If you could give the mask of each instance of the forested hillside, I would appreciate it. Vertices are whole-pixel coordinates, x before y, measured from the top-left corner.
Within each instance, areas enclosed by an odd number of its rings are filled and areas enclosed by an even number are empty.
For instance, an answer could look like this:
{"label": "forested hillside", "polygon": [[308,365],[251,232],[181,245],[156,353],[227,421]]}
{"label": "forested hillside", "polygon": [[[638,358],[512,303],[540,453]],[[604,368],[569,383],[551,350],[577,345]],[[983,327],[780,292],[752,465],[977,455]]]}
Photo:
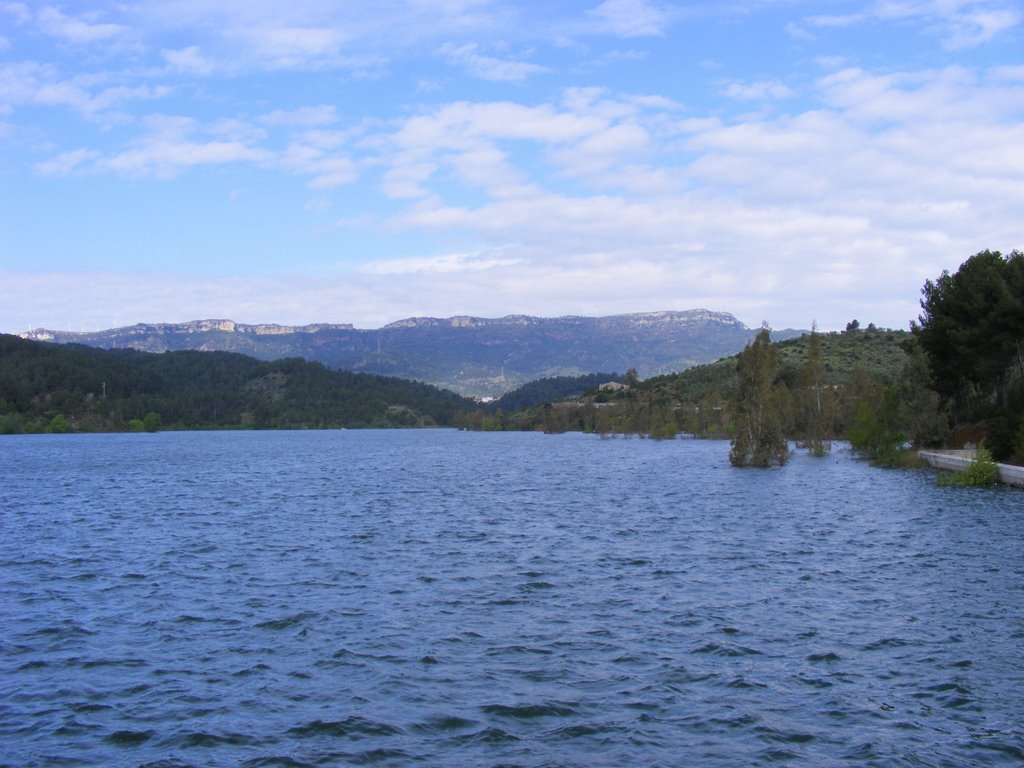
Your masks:
{"label": "forested hillside", "polygon": [[157,354],[126,350],[107,350],[36,342],[0,334],[0,432],[77,431],[123,430],[158,423],[165,428],[276,428],[377,427],[452,425],[456,410],[470,408],[473,402],[429,385],[387,377],[327,370],[323,365],[293,358],[265,363],[236,353],[183,351]]}
{"label": "forested hillside", "polygon": [[771,443],[777,447],[779,435],[799,442],[817,455],[824,455],[832,438],[848,438],[856,451],[884,465],[900,461],[903,446],[957,446],[984,441],[995,460],[1024,464],[1024,253],[983,251],[967,259],[956,273],[945,272],[922,287],[922,313],[910,332],[874,328],[852,321],[843,333],[812,334],[771,344],[767,329],[742,353],[678,373],[650,378],[622,389],[594,390],[569,402],[555,402],[514,413],[460,419],[461,426],[510,429],[537,429],[673,437],[683,431],[698,436],[732,438],[736,464],[785,462],[785,450],[759,451],[750,435],[770,422]]}
{"label": "forested hillside", "polygon": [[580,396],[608,382],[619,382],[622,377],[615,373],[595,373],[579,376],[547,377],[528,383],[508,393],[490,403],[488,410],[493,411],[500,409],[504,411],[511,411],[529,408],[546,403]]}
{"label": "forested hillside", "polygon": [[[729,402],[737,386],[738,354],[706,365],[698,366],[679,373],[649,378],[622,390],[592,391],[573,404],[557,403],[503,416],[506,428],[546,429],[553,431],[574,430],[671,436],[681,431],[704,436],[728,436],[731,430]],[[820,347],[823,384],[828,390],[827,398],[836,410],[836,422],[831,430],[832,434],[844,434],[852,418],[853,406],[838,396],[848,387],[861,393],[872,387],[889,385],[899,380],[908,362],[907,346],[913,342],[910,332],[874,328],[861,329],[852,322],[847,331],[813,335]],[[801,376],[806,366],[812,335],[773,343],[780,362],[776,379],[793,397],[802,387]],[[784,403],[789,431],[796,429],[797,411],[794,401]]]}

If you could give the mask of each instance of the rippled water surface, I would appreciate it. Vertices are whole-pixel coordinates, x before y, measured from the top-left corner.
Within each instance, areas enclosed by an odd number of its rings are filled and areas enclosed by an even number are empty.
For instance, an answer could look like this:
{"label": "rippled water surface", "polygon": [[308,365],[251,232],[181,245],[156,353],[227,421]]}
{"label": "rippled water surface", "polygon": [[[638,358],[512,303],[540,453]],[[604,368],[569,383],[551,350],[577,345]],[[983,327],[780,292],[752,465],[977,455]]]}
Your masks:
{"label": "rippled water surface", "polygon": [[435,431],[338,431],[0,437],[0,764],[12,766],[542,766],[827,765],[924,766],[1020,765],[1024,755],[1024,492],[936,487],[932,473],[874,470],[839,450],[823,461],[797,454],[783,470],[738,470],[727,466],[727,443]]}

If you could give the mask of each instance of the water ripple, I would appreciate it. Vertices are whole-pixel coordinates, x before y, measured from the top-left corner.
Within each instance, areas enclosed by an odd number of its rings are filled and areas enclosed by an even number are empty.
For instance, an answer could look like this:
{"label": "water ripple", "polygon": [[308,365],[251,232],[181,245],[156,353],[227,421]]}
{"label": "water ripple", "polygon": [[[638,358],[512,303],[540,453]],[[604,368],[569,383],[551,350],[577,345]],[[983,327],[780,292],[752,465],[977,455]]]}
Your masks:
{"label": "water ripple", "polygon": [[123,766],[151,768],[374,765],[517,766],[833,765],[894,766],[1020,765],[1024,760],[1024,704],[1020,660],[1024,655],[1024,521],[1019,492],[937,488],[928,473],[872,470],[840,449],[820,462],[799,454],[784,469],[761,472],[731,469],[723,442],[600,440],[587,435],[339,432],[6,436],[0,449],[0,623],[0,764],[23,766]]}

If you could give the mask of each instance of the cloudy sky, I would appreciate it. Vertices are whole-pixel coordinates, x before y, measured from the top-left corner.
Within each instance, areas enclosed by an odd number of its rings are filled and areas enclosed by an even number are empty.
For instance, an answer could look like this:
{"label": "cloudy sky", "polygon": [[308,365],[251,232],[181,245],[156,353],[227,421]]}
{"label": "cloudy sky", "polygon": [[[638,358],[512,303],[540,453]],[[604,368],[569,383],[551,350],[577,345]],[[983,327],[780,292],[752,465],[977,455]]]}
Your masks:
{"label": "cloudy sky", "polygon": [[70,0],[56,3],[0,1],[0,332],[38,327],[75,330],[208,318],[277,323],[348,322],[367,329],[409,316],[598,315],[700,307],[731,312],[751,326],[843,328],[850,319],[903,329],[917,315],[921,284],[983,249],[1024,248],[1024,7],[1010,0],[767,0],[700,2],[657,0],[567,0],[557,3],[502,0]]}

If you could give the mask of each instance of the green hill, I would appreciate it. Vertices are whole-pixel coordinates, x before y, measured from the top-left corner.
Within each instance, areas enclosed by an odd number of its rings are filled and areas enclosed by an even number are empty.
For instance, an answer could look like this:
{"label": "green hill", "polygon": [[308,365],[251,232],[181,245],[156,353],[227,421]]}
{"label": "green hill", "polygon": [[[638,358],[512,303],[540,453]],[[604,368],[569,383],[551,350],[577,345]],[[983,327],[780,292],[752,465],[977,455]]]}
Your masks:
{"label": "green hill", "polygon": [[[877,379],[891,383],[899,377],[907,357],[902,344],[912,338],[911,332],[894,330],[869,329],[819,334],[828,384],[835,386],[845,384],[856,371]],[[640,389],[674,397],[685,402],[696,402],[711,393],[726,391],[735,386],[738,354],[678,373],[649,379],[640,384]],[[806,335],[773,343],[779,354],[782,380],[791,384],[806,360],[810,335]]]}
{"label": "green hill", "polygon": [[427,384],[374,375],[328,370],[324,365],[295,358],[266,362],[235,353],[183,351],[158,354],[127,350],[106,350],[74,345],[54,345],[0,334],[0,432],[63,431],[64,426],[74,431],[112,431],[129,429],[134,420],[142,421],[148,413],[158,413],[163,426],[182,429],[369,427],[452,425],[457,411],[473,407],[473,402]]}
{"label": "green hill", "polygon": [[[502,428],[556,431],[578,430],[608,433],[637,433],[668,437],[683,431],[705,436],[723,436],[729,433],[728,402],[737,384],[738,354],[708,364],[697,366],[681,372],[649,378],[626,388],[595,389],[570,403],[553,403],[503,415]],[[903,344],[913,338],[908,331],[880,330],[871,326],[867,328],[820,335],[826,382],[834,415],[834,434],[844,433],[851,422],[856,405],[866,397],[877,395],[877,387],[894,384],[900,378],[908,356]],[[780,362],[778,380],[789,394],[789,429],[797,429],[797,404],[800,372],[806,364],[810,334],[774,343]]]}

